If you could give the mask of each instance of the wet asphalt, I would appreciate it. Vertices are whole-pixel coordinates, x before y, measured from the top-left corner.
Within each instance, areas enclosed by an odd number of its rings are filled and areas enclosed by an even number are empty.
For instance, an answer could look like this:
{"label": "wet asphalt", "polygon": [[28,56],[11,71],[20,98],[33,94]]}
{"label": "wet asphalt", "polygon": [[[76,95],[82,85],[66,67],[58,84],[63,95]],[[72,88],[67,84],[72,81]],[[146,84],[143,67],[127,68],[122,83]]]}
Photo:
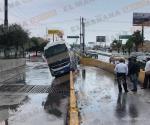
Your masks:
{"label": "wet asphalt", "polygon": [[[138,91],[136,94],[130,91],[127,93],[122,92],[124,93],[119,94],[116,81],[114,79],[114,75],[97,68],[87,67],[82,67],[84,66],[80,67],[79,73],[77,77],[75,86],[78,102],[78,107],[80,112],[81,124],[82,125],[135,125],[149,125],[150,123],[150,118],[149,120],[150,112],[150,90],[141,90],[139,86]],[[128,82],[129,91],[130,90],[132,89],[132,84]]]}
{"label": "wet asphalt", "polygon": [[[114,79],[114,75],[97,68],[80,66],[79,71],[76,75],[75,82],[75,86],[78,103],[78,107],[80,112],[80,117],[81,125],[143,125],[149,125],[150,121],[149,117],[150,115],[150,90],[141,90],[139,86],[138,91],[139,92],[135,93],[131,92],[118,94],[118,90],[116,81]],[[65,125],[67,120],[67,115],[69,95],[69,75],[64,76],[56,79],[51,76],[48,68],[46,63],[42,62],[27,62],[26,73],[26,79],[25,83],[18,83],[16,84],[31,85],[36,85],[49,86],[55,90],[48,93],[28,93],[6,92],[0,92],[0,125],[50,125]],[[131,83],[128,83],[129,89],[130,90],[132,86]],[[61,89],[65,91],[56,91]]]}
{"label": "wet asphalt", "polygon": [[50,89],[51,87],[53,91],[48,92],[50,93],[28,93],[8,92],[10,91],[4,92],[0,92],[0,125],[65,125],[67,120],[67,116],[69,93],[69,75],[65,75],[62,77],[56,79],[52,77],[51,76],[48,68],[46,63],[42,62],[27,62],[26,71],[26,81],[23,83],[15,83],[16,86],[16,84],[27,85],[35,85],[50,86]]}

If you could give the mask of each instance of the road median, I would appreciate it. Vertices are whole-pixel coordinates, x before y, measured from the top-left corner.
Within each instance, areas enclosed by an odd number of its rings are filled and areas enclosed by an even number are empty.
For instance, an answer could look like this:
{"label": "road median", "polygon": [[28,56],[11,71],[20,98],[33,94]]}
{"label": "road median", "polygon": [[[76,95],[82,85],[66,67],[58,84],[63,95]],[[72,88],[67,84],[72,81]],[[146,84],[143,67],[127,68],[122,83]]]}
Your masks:
{"label": "road median", "polygon": [[[91,66],[100,68],[111,73],[114,73],[114,70],[115,66],[116,65],[112,64],[98,60],[90,58],[80,58],[80,64],[82,64],[86,66]],[[145,71],[141,70],[140,70],[138,78],[141,84],[142,87],[143,85],[145,75]]]}
{"label": "road median", "polygon": [[73,74],[71,70],[70,75],[70,100],[69,115],[69,125],[79,125],[79,114],[77,106],[77,101],[75,93],[74,85]]}

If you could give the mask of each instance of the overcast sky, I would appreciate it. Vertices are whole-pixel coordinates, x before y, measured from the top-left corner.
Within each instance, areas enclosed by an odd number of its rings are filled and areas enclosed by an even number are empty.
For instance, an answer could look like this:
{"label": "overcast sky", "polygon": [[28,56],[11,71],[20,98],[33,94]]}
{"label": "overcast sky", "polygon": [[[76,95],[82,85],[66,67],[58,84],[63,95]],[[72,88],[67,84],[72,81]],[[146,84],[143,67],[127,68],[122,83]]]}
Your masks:
{"label": "overcast sky", "polygon": [[[65,34],[65,39],[68,34],[69,35],[79,35],[79,29],[78,31],[79,23],[79,19],[81,15],[86,19],[87,23],[86,30],[86,42],[92,42],[96,41],[96,35],[105,35],[107,39],[107,43],[109,43],[120,34],[131,34],[135,30],[141,27],[133,27],[132,24],[133,12],[144,12],[149,13],[150,9],[150,0],[9,0],[9,23],[19,23],[24,26],[25,29],[28,29],[32,36],[40,36],[44,37],[46,34],[46,29],[58,29],[63,30]],[[0,0],[0,22],[3,23],[3,1],[5,0]],[[145,38],[150,39],[149,35],[150,33],[149,27],[145,27]],[[75,40],[66,40],[69,42],[74,42]]]}

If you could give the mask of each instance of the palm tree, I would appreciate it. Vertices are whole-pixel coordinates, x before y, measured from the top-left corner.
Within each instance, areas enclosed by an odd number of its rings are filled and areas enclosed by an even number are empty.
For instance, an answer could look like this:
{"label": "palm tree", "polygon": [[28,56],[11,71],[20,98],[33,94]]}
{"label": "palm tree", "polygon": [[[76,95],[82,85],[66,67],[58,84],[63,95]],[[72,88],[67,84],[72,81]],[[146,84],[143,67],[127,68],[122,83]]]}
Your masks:
{"label": "palm tree", "polygon": [[141,45],[143,41],[142,38],[141,31],[138,30],[134,32],[132,36],[133,41],[135,45],[135,49],[137,53],[138,52],[138,48],[140,44]]}
{"label": "palm tree", "polygon": [[133,47],[134,41],[132,36],[127,40],[126,44],[126,48],[128,49],[129,56]]}
{"label": "palm tree", "polygon": [[118,53],[120,53],[120,50],[122,45],[122,41],[121,40],[117,40],[115,39],[112,43],[112,47],[115,48],[117,48]]}

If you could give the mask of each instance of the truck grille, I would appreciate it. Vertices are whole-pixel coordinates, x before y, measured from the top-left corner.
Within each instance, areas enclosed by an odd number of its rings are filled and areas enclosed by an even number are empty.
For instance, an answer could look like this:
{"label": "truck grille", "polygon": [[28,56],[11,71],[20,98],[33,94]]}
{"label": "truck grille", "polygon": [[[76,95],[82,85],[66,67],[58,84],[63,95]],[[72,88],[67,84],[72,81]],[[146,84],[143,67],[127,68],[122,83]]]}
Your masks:
{"label": "truck grille", "polygon": [[69,59],[65,59],[61,61],[59,61],[51,65],[49,66],[54,69],[57,68],[64,66],[70,63],[70,60]]}

